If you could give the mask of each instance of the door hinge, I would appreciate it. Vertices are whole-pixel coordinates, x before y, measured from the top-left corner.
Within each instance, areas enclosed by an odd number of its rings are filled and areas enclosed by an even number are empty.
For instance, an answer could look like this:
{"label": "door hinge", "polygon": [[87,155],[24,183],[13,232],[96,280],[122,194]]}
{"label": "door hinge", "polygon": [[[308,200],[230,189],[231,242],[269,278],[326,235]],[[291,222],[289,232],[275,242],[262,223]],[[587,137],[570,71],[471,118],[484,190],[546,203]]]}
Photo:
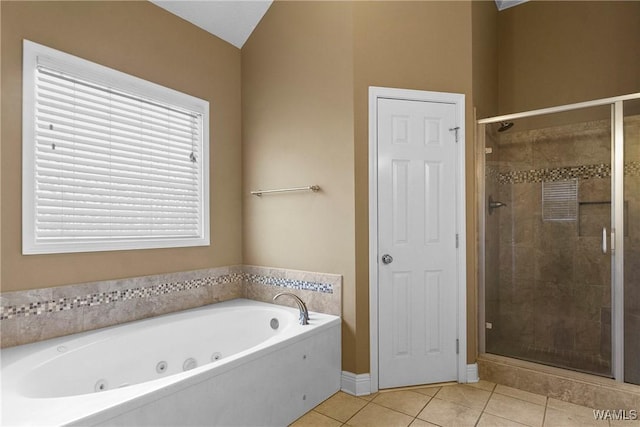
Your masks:
{"label": "door hinge", "polygon": [[459,339],[456,339],[456,354],[459,354]]}
{"label": "door hinge", "polygon": [[456,249],[459,248],[459,234],[456,234],[455,239],[455,245]]}
{"label": "door hinge", "polygon": [[454,131],[455,133],[455,142],[458,143],[459,141],[459,131],[460,127],[459,126],[455,126],[457,127],[451,128],[450,127],[449,131]]}

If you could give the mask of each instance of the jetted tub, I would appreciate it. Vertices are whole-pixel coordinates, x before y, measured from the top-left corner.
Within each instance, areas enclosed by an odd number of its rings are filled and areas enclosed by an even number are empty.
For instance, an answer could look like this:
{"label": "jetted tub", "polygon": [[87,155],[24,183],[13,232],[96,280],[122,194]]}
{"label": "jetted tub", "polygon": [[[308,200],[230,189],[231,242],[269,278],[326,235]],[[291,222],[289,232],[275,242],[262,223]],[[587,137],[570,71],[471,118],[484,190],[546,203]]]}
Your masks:
{"label": "jetted tub", "polygon": [[107,328],[2,350],[2,385],[0,425],[131,425],[176,426],[197,425],[278,426],[287,425],[337,391],[340,385],[340,317],[312,312],[308,326],[298,324],[298,309],[241,299],[217,304]]}

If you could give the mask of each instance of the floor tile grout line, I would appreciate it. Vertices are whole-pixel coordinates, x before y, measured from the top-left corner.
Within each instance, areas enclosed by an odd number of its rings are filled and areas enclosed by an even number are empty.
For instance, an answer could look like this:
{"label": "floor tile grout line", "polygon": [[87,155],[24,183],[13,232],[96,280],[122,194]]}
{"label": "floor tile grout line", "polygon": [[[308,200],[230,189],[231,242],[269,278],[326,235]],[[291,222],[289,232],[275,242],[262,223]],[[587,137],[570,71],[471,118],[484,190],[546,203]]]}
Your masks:
{"label": "floor tile grout line", "polygon": [[432,396],[424,395],[429,397],[429,399],[424,405],[418,412],[414,418],[412,422],[412,423],[417,419],[421,420],[422,421],[427,421],[419,418],[418,419],[418,414],[419,416],[433,399],[435,396],[436,395]]}
{"label": "floor tile grout line", "polygon": [[315,410],[315,408],[308,412],[314,412],[321,415],[331,419],[340,423],[344,426],[345,422],[335,418],[331,416]]}
{"label": "floor tile grout line", "polygon": [[476,423],[476,427],[479,422],[479,420],[482,416],[482,415],[486,414],[492,417],[498,418],[504,420],[520,425],[524,427],[532,427],[521,422],[513,420],[513,419],[502,416],[497,415],[486,412],[483,411],[480,417]]}
{"label": "floor tile grout line", "polygon": [[[372,401],[368,401],[366,405],[359,410],[350,418],[344,422],[345,425],[352,419],[360,412],[366,408],[370,404],[389,410],[398,414],[406,416],[413,418],[412,419],[408,426],[412,424],[417,419],[417,415],[413,416],[392,408],[387,407],[383,405],[378,404],[373,401],[374,399],[370,400]],[[429,399],[422,408],[418,412],[418,416],[421,412],[428,404],[434,397],[434,396],[423,395],[429,397]],[[419,419],[422,421],[427,421],[425,420]]]}
{"label": "floor tile grout line", "polygon": [[[455,401],[444,398],[441,398],[437,396],[440,391],[433,396],[433,398],[438,398],[438,399],[449,403],[453,403],[464,407],[468,409],[476,410],[479,408],[474,408],[474,407],[464,403],[458,402],[460,401]],[[494,392],[493,391],[489,392],[488,390],[482,390],[490,393],[489,399],[490,399]],[[466,386],[466,384],[459,384],[462,385]],[[486,402],[484,406],[485,408],[486,406]],[[440,389],[442,390],[444,387]]]}
{"label": "floor tile grout line", "polygon": [[366,402],[367,402],[363,407],[358,410],[349,418],[344,422],[344,424],[348,424],[348,422],[352,419],[359,413],[365,409],[372,401],[367,401],[363,399],[359,399]]}
{"label": "floor tile grout line", "polygon": [[[341,390],[339,390],[328,398],[310,410],[309,412],[314,412],[327,417],[338,422],[342,425],[346,425],[347,421],[349,420],[364,408],[371,401],[368,401],[355,395],[352,395]],[[320,405],[339,393],[343,393],[350,396],[367,403],[350,417],[345,421],[340,420],[329,415],[323,413],[316,410]]]}
{"label": "floor tile grout line", "polygon": [[483,414],[486,414],[503,419],[521,424],[520,422],[504,416],[496,415],[486,412],[486,409],[493,396],[496,395],[504,396],[530,404],[544,407],[544,412],[541,427],[544,426],[544,420],[545,422],[548,400],[548,396],[542,396],[546,399],[544,405],[540,405],[540,404],[523,399],[521,399],[515,396],[505,394],[497,391],[497,383],[493,388],[489,397],[483,408],[479,418],[476,423],[476,427],[479,422]]}
{"label": "floor tile grout line", "polygon": [[[416,417],[405,413],[392,408],[387,407],[379,404],[376,404],[373,400],[369,403],[372,403],[385,409],[387,409],[402,415],[414,418],[415,419]],[[426,404],[425,405],[426,407]]]}
{"label": "floor tile grout line", "polygon": [[[543,427],[546,415],[547,408],[548,396],[543,396],[545,399],[545,404],[541,405],[530,401],[518,398],[514,396],[505,394],[496,391],[498,383],[496,386],[489,400],[491,400],[491,397],[495,394],[506,397],[511,398],[518,401],[542,407],[544,408],[543,417],[542,422],[539,427]],[[488,414],[493,416],[511,421],[519,424],[526,425],[522,422],[503,416],[493,414],[486,412]],[[483,410],[484,414],[489,401],[487,401],[487,404]]]}
{"label": "floor tile grout line", "polygon": [[475,423],[474,426],[477,426],[480,421],[480,420],[485,412],[486,407],[488,406],[489,402],[493,396],[495,392],[495,387],[496,389],[495,385],[490,393],[489,397],[485,403],[478,418]]}
{"label": "floor tile grout line", "polygon": [[545,399],[545,404],[541,405],[537,403],[511,395],[494,391],[491,393],[495,393],[504,396],[519,400],[525,402],[535,404],[539,406],[546,406],[546,402],[548,398],[548,396],[542,395],[540,395],[536,393],[527,392],[526,390],[516,389],[517,390],[522,391],[544,397]]}
{"label": "floor tile grout line", "polygon": [[[374,402],[377,396],[370,400],[369,403],[373,403],[383,408],[388,409],[395,412],[403,415],[408,416],[413,418],[410,424],[414,422],[417,419],[421,421],[427,421],[422,419],[418,418],[418,416],[426,407],[433,399],[436,395],[432,396],[424,394],[417,392],[413,392],[415,393],[428,398],[427,402],[420,408],[415,416],[406,413],[396,409]],[[397,390],[395,391],[413,391],[413,389],[423,388],[425,387],[416,387],[418,386],[409,389]],[[440,386],[438,391],[436,391],[436,394],[443,388]]]}
{"label": "floor tile grout line", "polygon": [[542,423],[541,426],[544,427],[546,421],[548,406],[549,399],[548,396],[545,396],[545,406]]}

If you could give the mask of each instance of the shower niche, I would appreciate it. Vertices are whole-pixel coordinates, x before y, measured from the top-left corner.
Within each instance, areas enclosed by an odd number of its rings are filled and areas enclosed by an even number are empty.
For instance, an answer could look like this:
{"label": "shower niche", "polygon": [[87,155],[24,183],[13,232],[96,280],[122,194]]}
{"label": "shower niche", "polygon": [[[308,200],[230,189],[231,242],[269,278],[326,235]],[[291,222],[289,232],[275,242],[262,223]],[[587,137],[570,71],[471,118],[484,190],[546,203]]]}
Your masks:
{"label": "shower niche", "polygon": [[[481,313],[483,327],[480,333],[481,351],[619,379],[622,375],[627,382],[640,384],[640,333],[640,322],[632,319],[631,313],[640,312],[637,302],[640,295],[640,232],[640,116],[636,110],[637,100],[627,101],[628,113],[617,119],[611,102],[556,108],[479,121],[484,156],[478,160],[485,177],[480,189],[483,202],[479,209],[481,222],[483,270],[481,274]],[[613,289],[624,289],[624,298],[615,300]],[[620,354],[623,342],[626,354]]]}

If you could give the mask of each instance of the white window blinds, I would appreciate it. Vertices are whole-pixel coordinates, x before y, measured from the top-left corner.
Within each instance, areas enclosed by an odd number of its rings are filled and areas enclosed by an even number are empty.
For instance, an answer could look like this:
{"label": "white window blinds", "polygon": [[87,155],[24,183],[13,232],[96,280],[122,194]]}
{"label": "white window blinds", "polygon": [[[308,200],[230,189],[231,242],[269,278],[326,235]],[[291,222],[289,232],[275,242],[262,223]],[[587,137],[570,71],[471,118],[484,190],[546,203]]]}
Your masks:
{"label": "white window blinds", "polygon": [[[160,94],[160,99],[149,97],[144,90],[131,91],[100,79],[84,78],[83,67],[70,72],[68,64],[57,66],[48,59],[38,57],[35,62],[34,79],[33,139],[24,143],[33,145],[33,189],[31,195],[33,201],[32,232],[26,245],[27,253],[66,252],[184,246],[208,244],[208,206],[205,189],[204,114],[162,100],[162,91],[154,85],[152,92]],[[134,86],[143,86],[137,78],[126,76],[134,81]]]}

